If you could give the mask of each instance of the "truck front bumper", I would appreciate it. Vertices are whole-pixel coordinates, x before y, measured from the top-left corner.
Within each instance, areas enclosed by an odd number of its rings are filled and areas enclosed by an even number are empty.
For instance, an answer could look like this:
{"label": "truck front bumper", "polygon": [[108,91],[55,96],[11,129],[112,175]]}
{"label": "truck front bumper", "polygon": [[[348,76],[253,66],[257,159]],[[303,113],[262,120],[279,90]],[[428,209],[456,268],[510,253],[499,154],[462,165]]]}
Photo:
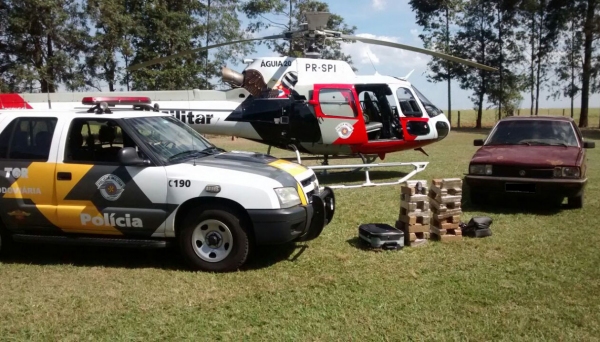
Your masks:
{"label": "truck front bumper", "polygon": [[326,226],[330,223],[334,215],[335,209],[335,197],[332,189],[326,187],[317,194],[312,195],[311,201],[308,205],[282,209],[252,210],[248,210],[249,215],[253,225],[254,236],[256,245],[266,245],[281,244],[296,241],[306,241],[314,239],[318,237]]}

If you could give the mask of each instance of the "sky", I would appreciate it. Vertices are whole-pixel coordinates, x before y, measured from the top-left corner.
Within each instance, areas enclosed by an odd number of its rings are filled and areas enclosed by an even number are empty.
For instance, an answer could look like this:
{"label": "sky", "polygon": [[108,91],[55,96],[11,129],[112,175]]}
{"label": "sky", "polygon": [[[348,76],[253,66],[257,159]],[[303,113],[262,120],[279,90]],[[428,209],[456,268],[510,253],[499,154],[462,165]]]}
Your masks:
{"label": "sky", "polygon": [[[356,35],[385,40],[420,47],[424,47],[418,35],[422,30],[416,23],[416,18],[409,5],[407,0],[337,0],[328,1],[330,12],[341,15],[347,24],[356,26]],[[351,55],[358,74],[372,74],[376,71],[380,74],[395,76],[405,76],[414,69],[409,79],[428,99],[442,109],[447,110],[447,82],[431,83],[425,78],[427,63],[431,60],[430,56],[414,52],[356,42],[343,45],[343,52]],[[473,91],[460,89],[457,82],[453,81],[451,88],[452,111],[460,109],[473,109],[473,104],[469,98]],[[550,91],[543,91],[540,95],[539,108],[570,108],[570,98],[561,98],[557,100],[546,99]],[[254,58],[275,55],[263,45],[256,47],[256,53],[245,58]],[[600,94],[595,94],[591,97],[589,107],[594,108],[600,107]],[[520,108],[530,108],[531,103],[529,93],[524,93]],[[262,31],[258,35],[266,35],[280,33],[275,29]],[[245,64],[229,65],[232,69],[241,72]],[[575,107],[579,108],[581,104],[581,99],[579,95],[575,100]]]}

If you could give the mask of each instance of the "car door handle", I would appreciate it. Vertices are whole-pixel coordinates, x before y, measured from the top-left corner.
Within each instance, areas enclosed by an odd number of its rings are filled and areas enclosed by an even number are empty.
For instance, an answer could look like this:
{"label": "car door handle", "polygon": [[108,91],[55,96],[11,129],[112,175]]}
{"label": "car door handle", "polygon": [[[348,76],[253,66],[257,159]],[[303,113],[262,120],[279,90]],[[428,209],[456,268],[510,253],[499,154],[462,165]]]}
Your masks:
{"label": "car door handle", "polygon": [[71,180],[72,178],[72,176],[70,172],[57,172],[57,180]]}

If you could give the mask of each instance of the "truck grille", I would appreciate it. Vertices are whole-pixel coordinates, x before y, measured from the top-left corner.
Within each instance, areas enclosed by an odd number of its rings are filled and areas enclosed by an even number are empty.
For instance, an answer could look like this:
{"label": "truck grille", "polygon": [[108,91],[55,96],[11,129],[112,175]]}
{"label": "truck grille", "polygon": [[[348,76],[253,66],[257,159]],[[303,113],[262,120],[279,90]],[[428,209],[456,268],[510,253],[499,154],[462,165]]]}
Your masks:
{"label": "truck grille", "polygon": [[308,204],[312,203],[312,197],[315,192],[313,185],[317,181],[316,174],[315,176],[314,174],[309,177],[305,179],[300,182],[307,197]]}
{"label": "truck grille", "polygon": [[[553,168],[534,168],[528,167],[510,166],[494,165],[492,170],[493,176],[508,177],[513,177],[536,178],[553,178]],[[525,173],[524,175],[520,175],[523,170]]]}
{"label": "truck grille", "polygon": [[304,187],[310,186],[312,182],[316,181],[317,180],[316,175],[313,174],[313,175],[308,178],[305,179],[301,181],[301,185]]}

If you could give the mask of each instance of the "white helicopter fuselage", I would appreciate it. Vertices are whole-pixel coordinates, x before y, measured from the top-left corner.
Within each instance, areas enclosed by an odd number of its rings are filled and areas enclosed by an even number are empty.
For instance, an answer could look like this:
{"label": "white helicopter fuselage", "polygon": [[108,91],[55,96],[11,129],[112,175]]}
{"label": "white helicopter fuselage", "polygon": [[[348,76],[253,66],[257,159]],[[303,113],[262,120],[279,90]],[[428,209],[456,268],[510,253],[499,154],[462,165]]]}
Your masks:
{"label": "white helicopter fuselage", "polygon": [[[376,74],[372,75],[356,75],[349,64],[343,61],[284,57],[270,57],[248,61],[242,75],[228,69],[223,69],[223,79],[235,87],[229,90],[197,90],[108,92],[80,92],[40,94],[8,94],[21,96],[24,108],[61,110],[66,109],[90,109],[81,102],[84,97],[148,97],[160,110],[171,114],[201,133],[208,134],[242,137],[259,141],[265,140],[265,133],[257,129],[256,123],[231,118],[252,98],[287,98],[292,94],[320,106],[323,102],[347,104],[336,90],[345,90],[355,95],[349,101],[355,104],[357,98],[365,113],[365,96],[369,96],[379,106],[388,106],[396,112],[399,119],[423,120],[427,130],[410,139],[414,141],[435,141],[446,136],[450,126],[444,114],[434,106],[405,79]],[[351,134],[360,135],[360,131],[350,129],[349,137],[340,133],[340,124],[350,128],[362,125],[363,136],[367,122],[358,117],[329,116],[320,112],[318,129],[321,135],[321,145],[312,144],[311,150],[317,153],[336,151],[340,153],[350,153],[349,145],[358,140]],[[7,102],[7,98],[0,95],[0,109],[18,107]],[[437,123],[445,123],[443,136],[438,135]],[[438,111],[431,115],[431,106]]]}

